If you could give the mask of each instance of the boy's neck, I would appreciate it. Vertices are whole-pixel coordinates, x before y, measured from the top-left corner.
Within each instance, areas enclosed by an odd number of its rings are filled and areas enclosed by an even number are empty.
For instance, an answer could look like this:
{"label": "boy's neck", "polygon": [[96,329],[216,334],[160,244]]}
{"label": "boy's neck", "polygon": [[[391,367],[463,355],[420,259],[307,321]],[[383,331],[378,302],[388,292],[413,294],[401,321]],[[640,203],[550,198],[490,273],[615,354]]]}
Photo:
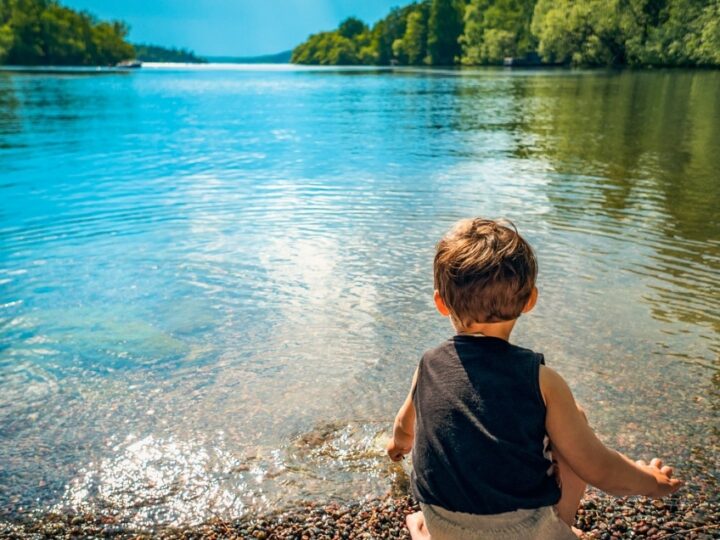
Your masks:
{"label": "boy's neck", "polygon": [[513,320],[494,323],[476,323],[466,326],[456,324],[453,320],[453,326],[458,334],[480,334],[489,337],[494,337],[508,341],[517,319],[513,319]]}

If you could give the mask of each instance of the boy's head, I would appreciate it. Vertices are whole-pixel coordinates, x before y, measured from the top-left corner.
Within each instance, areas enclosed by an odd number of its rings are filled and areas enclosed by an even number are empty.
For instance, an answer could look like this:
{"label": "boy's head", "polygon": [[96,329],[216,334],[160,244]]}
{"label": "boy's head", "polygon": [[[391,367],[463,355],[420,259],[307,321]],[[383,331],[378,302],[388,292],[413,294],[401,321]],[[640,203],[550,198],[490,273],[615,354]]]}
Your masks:
{"label": "boy's head", "polygon": [[466,327],[476,323],[490,323],[513,320],[525,311],[533,294],[537,273],[537,262],[532,248],[519,234],[512,223],[476,218],[461,221],[438,243],[434,263],[434,287],[455,321]]}

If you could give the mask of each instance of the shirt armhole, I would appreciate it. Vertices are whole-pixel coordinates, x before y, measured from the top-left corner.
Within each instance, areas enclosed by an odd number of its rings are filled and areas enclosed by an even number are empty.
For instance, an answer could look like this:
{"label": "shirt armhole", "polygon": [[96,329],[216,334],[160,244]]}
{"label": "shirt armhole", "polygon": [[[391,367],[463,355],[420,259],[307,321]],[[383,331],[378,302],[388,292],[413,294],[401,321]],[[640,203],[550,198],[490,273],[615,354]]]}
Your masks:
{"label": "shirt armhole", "polygon": [[533,374],[532,376],[533,384],[539,404],[546,410],[546,403],[544,399],[541,391],[539,378],[540,376],[540,365],[546,365],[545,362],[544,355],[541,353],[536,353],[536,357],[537,361],[532,363]]}
{"label": "shirt armhole", "polygon": [[422,366],[424,358],[424,355],[420,360],[418,364],[417,371],[417,378],[411,390],[411,399],[414,403],[417,388],[421,373]]}

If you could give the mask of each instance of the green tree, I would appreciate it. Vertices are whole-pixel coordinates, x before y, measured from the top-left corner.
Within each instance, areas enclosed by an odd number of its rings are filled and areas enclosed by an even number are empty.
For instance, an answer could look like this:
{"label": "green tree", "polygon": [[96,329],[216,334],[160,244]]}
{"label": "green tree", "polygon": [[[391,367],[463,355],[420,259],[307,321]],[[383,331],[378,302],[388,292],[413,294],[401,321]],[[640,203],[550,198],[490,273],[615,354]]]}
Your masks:
{"label": "green tree", "polygon": [[407,26],[407,19],[410,13],[418,6],[414,3],[402,8],[393,8],[387,16],[375,24],[372,30],[372,47],[377,55],[377,64],[382,65],[387,65],[397,58],[394,53],[393,47],[396,41],[403,38],[405,34]]}
{"label": "green tree", "polygon": [[596,65],[604,65],[624,63],[624,46],[619,21],[618,0],[537,0],[531,28],[533,34],[539,39],[538,50],[543,60],[549,62]]}
{"label": "green tree", "polygon": [[294,49],[291,60],[294,63],[324,65],[353,65],[359,63],[358,52],[355,45],[352,40],[342,36],[336,32],[322,32],[313,35],[304,43]]}
{"label": "green tree", "polygon": [[538,49],[544,60],[580,64],[618,64],[671,66],[716,65],[720,64],[717,52],[720,48],[718,29],[720,18],[720,0],[557,0],[538,0],[531,29],[539,41]]}
{"label": "green tree", "polygon": [[7,24],[0,24],[0,64],[4,63],[12,46],[14,39],[12,28]]}
{"label": "green tree", "polygon": [[502,63],[505,57],[518,57],[516,45],[516,37],[513,32],[496,28],[490,28],[485,31],[483,41],[479,51],[481,63],[485,63],[498,64]]}
{"label": "green tree", "polygon": [[452,65],[460,58],[461,54],[459,39],[463,31],[464,2],[460,0],[432,0],[428,25],[428,35],[427,44],[429,63],[433,65]]}
{"label": "green tree", "polygon": [[87,14],[64,7],[54,0],[0,0],[0,62],[24,65],[111,65],[134,56],[133,47],[125,41],[128,29],[122,22],[98,22]]}
{"label": "green tree", "polygon": [[402,63],[406,63],[410,65],[418,65],[425,61],[427,54],[427,15],[420,5],[408,15],[406,23],[406,29],[402,38],[396,40],[393,44],[393,53]]}
{"label": "green tree", "polygon": [[363,34],[363,39],[359,40],[357,57],[360,64],[371,65],[375,65],[379,64],[379,55],[377,47],[375,45],[374,34],[369,31]]}
{"label": "green tree", "polygon": [[691,56],[694,61],[701,65],[720,65],[720,0],[715,0],[705,7],[701,15],[697,21],[697,32]]}
{"label": "green tree", "polygon": [[[663,66],[720,65],[720,0],[422,0],[391,11],[370,29],[359,19],[352,17],[342,22],[336,31],[316,34],[295,49],[292,62],[326,64],[412,64],[451,65],[459,61],[468,64],[501,63],[505,57],[523,57],[536,51],[546,63],[597,65],[654,65]],[[31,16],[28,23],[21,16],[13,37],[21,36],[20,43],[33,45],[40,42],[32,37],[37,30]],[[15,44],[8,47],[0,36],[0,54],[5,46],[6,55],[34,54]],[[0,3],[26,4],[31,7],[52,0],[0,0]],[[75,43],[71,40],[58,48],[72,52]]]}
{"label": "green tree", "polygon": [[82,65],[89,63],[88,50],[88,43],[86,37],[78,29],[83,27],[84,16],[55,4],[49,4],[45,10],[40,14],[40,20],[41,36],[39,44],[42,51],[42,57],[47,64],[66,65]]}
{"label": "green tree", "polygon": [[92,26],[92,44],[94,51],[94,56],[98,63],[110,65],[116,63],[122,59],[135,56],[133,47],[124,40],[128,30],[127,26],[120,22],[102,22]]}
{"label": "green tree", "polygon": [[156,45],[144,44],[134,44],[136,58],[141,61],[154,62],[167,62],[190,63],[206,63],[207,61],[203,58],[199,57],[189,50],[184,48],[169,48]]}
{"label": "green tree", "polygon": [[[716,11],[713,16],[713,5],[717,5],[717,0],[668,0],[659,12],[659,24],[649,27],[645,41],[637,44],[633,49],[632,61],[637,64],[668,65],[680,66],[697,64],[700,59],[698,54],[703,42],[709,36],[702,37],[703,30],[711,28],[713,21],[717,24],[718,19]],[[707,14],[712,14],[708,20]]]}
{"label": "green tree", "polygon": [[648,57],[648,39],[651,33],[655,32],[657,28],[666,22],[668,0],[623,0],[618,4],[620,29],[623,35],[626,61],[631,64],[640,64],[645,62]]}
{"label": "green tree", "polygon": [[463,63],[468,64],[501,63],[505,57],[524,57],[535,48],[535,40],[530,30],[535,4],[535,0],[471,0],[466,8],[464,18],[464,32],[460,39],[463,51]]}
{"label": "green tree", "polygon": [[357,18],[353,17],[347,17],[339,26],[337,32],[342,36],[346,38],[351,39],[364,32],[368,29],[364,22]]}
{"label": "green tree", "polygon": [[12,43],[6,54],[6,63],[11,64],[26,64],[30,65],[37,64],[36,60],[42,58],[43,54],[42,47],[42,36],[40,22],[43,6],[37,0],[6,0],[7,24],[13,33]]}

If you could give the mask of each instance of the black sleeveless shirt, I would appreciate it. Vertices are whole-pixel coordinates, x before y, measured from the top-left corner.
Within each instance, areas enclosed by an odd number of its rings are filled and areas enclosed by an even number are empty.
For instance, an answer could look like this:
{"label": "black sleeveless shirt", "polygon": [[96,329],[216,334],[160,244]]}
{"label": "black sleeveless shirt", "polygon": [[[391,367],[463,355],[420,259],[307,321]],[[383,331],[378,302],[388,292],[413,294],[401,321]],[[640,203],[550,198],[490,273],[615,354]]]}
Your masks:
{"label": "black sleeveless shirt", "polygon": [[511,344],[499,338],[458,335],[424,354],[420,362],[413,400],[416,411],[416,427],[413,457],[412,489],[415,496],[421,502],[440,506],[451,511],[479,514],[493,514],[557,504],[561,491],[551,473],[552,464],[545,452],[545,406],[539,388],[539,365],[545,362],[541,354]]}

